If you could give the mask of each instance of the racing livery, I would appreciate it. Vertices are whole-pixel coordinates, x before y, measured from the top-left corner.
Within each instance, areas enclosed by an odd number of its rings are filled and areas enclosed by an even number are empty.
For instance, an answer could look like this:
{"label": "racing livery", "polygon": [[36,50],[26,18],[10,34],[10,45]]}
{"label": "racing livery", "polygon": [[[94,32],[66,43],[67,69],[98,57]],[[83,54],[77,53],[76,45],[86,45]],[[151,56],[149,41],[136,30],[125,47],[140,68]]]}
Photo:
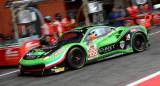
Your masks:
{"label": "racing livery", "polygon": [[20,70],[21,74],[28,73],[34,73],[41,72],[42,74],[46,72],[53,72],[55,73],[63,71],[69,68],[70,69],[77,69],[81,68],[86,64],[87,64],[91,62],[99,61],[105,59],[120,55],[135,52],[141,52],[145,50],[148,46],[149,43],[147,30],[142,26],[138,26],[118,27],[113,27],[102,25],[95,25],[97,26],[92,26],[78,27],[70,31],[64,33],[62,37],[52,46],[39,47],[34,49],[29,52],[21,59],[19,63],[20,65]]}

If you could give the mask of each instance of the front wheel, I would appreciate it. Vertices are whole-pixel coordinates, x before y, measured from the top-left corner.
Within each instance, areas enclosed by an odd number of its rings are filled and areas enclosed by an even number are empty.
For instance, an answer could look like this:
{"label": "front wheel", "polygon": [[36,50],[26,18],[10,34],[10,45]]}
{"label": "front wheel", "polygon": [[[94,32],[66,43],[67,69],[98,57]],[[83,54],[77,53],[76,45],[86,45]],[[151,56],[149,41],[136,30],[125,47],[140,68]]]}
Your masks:
{"label": "front wheel", "polygon": [[80,48],[79,47],[75,47],[71,49],[70,50],[67,55],[67,63],[69,67],[69,68],[73,69],[77,69],[81,68],[85,65],[86,59],[86,57],[84,56],[86,56],[84,51]]}
{"label": "front wheel", "polygon": [[147,39],[145,35],[141,33],[135,33],[133,37],[132,43],[132,47],[135,53],[136,52],[141,52],[145,50],[147,46]]}

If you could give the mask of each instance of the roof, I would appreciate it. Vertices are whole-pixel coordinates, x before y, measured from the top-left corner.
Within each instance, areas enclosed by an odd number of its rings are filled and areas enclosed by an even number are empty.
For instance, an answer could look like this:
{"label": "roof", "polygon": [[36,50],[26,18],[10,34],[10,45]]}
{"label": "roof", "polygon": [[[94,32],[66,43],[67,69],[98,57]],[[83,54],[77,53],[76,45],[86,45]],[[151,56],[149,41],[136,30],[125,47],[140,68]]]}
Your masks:
{"label": "roof", "polygon": [[92,26],[82,26],[74,28],[74,30],[79,31],[83,33],[85,33],[88,29],[90,27],[94,27]]}

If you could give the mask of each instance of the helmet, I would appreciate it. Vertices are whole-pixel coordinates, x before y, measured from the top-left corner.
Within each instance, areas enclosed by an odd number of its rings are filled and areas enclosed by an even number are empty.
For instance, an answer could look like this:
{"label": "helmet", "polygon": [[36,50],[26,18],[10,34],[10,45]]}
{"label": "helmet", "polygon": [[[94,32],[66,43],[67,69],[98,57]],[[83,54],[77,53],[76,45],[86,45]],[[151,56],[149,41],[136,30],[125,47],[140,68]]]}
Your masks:
{"label": "helmet", "polygon": [[44,20],[46,23],[51,23],[52,19],[51,16],[46,16],[45,15]]}

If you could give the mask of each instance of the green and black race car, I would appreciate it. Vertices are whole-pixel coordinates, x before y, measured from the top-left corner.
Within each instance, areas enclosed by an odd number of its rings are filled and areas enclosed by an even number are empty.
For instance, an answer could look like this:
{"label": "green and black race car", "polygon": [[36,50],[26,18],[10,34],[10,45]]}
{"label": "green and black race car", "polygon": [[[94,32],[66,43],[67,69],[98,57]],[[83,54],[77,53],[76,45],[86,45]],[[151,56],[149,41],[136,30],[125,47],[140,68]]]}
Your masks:
{"label": "green and black race car", "polygon": [[39,47],[34,49],[29,52],[21,59],[19,63],[20,65],[20,71],[22,74],[26,73],[47,72],[53,72],[55,73],[63,71],[66,69],[77,69],[81,68],[86,64],[90,63],[91,62],[98,61],[116,56],[130,53],[135,52],[139,52],[143,51],[148,47],[149,43],[147,30],[142,26],[119,27],[114,27],[99,25],[100,26],[95,26],[79,27],[72,30],[64,33],[62,37],[53,46],[47,47]]}

